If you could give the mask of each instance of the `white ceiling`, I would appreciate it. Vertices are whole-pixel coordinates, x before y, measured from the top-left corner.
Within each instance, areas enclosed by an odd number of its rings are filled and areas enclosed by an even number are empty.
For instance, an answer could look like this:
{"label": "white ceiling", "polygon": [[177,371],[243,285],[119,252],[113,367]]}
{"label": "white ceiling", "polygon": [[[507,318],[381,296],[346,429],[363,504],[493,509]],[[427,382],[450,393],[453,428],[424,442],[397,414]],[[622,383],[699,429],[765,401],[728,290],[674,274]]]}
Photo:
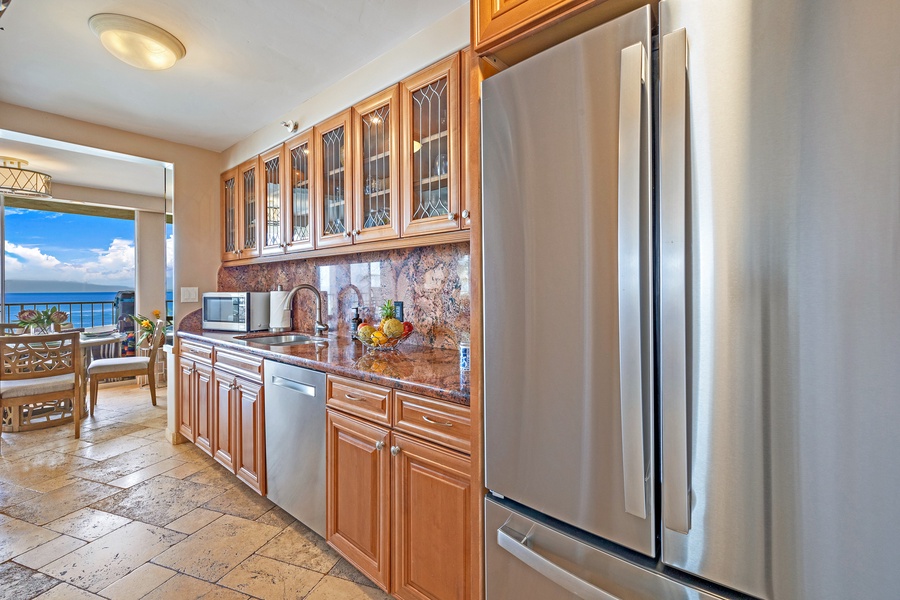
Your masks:
{"label": "white ceiling", "polygon": [[[0,31],[0,101],[217,151],[223,150],[279,117],[468,1],[463,0],[206,0],[13,0],[0,22],[5,31]],[[187,49],[186,57],[169,70],[157,72],[138,70],[108,55],[87,25],[89,17],[102,11],[125,14],[154,23],[178,37]]]}

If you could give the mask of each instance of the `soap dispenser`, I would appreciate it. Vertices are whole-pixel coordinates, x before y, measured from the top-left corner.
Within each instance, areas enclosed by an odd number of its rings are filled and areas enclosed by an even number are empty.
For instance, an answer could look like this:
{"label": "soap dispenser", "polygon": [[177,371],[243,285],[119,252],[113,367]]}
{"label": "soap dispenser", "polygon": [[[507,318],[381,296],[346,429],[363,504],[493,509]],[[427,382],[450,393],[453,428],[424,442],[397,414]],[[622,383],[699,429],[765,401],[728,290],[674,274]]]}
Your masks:
{"label": "soap dispenser", "polygon": [[359,312],[360,307],[357,306],[353,308],[354,313],[350,323],[350,338],[353,340],[357,339],[356,335],[359,327],[362,323]]}

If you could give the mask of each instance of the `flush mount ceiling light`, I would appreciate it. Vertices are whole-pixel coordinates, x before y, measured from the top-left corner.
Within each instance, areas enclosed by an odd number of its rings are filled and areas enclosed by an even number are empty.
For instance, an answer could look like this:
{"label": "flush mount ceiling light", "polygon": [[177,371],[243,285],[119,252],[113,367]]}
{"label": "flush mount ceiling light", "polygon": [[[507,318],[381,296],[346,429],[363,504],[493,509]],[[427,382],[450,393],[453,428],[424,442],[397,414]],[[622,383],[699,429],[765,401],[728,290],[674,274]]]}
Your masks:
{"label": "flush mount ceiling light", "polygon": [[25,160],[9,157],[0,157],[0,194],[31,198],[42,198],[47,199],[51,198],[51,177],[46,174],[21,168],[29,164]]}
{"label": "flush mount ceiling light", "polygon": [[168,32],[148,22],[124,15],[109,13],[100,13],[89,18],[89,26],[98,37],[103,45],[113,56],[134,67],[149,70],[161,70],[170,68],[187,53],[179,40]]}

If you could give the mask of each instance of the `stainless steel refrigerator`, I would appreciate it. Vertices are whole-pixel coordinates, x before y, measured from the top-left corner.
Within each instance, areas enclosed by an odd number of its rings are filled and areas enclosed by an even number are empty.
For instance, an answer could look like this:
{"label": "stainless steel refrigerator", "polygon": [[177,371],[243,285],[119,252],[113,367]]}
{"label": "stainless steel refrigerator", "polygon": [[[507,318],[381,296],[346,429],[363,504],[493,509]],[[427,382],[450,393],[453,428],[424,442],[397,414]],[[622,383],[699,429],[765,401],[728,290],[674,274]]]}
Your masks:
{"label": "stainless steel refrigerator", "polygon": [[900,1],[666,0],[659,4],[658,30],[647,6],[506,69],[483,83],[483,214],[485,361],[486,588],[488,600],[751,597],[770,599],[900,598],[900,526],[895,507],[900,500],[900,56],[895,43]]}

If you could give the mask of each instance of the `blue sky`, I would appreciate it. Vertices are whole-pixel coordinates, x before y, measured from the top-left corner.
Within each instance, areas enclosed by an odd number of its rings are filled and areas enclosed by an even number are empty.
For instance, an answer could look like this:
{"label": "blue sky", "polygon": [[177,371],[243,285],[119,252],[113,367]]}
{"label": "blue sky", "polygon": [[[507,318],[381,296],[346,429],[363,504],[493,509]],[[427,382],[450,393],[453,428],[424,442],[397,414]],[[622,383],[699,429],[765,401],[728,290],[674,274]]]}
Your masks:
{"label": "blue sky", "polygon": [[[19,279],[81,282],[128,287],[134,286],[134,221],[12,208],[5,208],[7,279]],[[171,251],[171,238],[167,249]]]}

